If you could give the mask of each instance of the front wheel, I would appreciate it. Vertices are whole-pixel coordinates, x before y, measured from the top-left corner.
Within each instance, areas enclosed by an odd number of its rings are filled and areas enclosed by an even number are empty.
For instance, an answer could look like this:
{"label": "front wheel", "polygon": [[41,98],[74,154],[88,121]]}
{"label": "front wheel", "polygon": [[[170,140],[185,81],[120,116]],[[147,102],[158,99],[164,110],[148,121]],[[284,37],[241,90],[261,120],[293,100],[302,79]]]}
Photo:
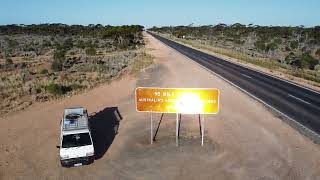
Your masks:
{"label": "front wheel", "polygon": [[60,160],[61,166],[65,168],[70,168],[71,166],[72,165],[68,164],[64,161]]}

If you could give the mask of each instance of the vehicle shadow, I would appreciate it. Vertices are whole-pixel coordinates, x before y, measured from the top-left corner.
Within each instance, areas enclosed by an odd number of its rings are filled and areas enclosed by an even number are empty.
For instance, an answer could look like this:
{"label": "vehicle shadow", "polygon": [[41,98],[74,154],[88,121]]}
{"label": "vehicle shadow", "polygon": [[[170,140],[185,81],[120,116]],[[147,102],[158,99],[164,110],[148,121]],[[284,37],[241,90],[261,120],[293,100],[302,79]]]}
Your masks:
{"label": "vehicle shadow", "polygon": [[109,148],[118,132],[118,130],[122,117],[117,107],[108,107],[102,110],[102,111],[90,114],[89,119],[94,146],[95,152],[95,158],[96,160],[102,158],[103,156]]}

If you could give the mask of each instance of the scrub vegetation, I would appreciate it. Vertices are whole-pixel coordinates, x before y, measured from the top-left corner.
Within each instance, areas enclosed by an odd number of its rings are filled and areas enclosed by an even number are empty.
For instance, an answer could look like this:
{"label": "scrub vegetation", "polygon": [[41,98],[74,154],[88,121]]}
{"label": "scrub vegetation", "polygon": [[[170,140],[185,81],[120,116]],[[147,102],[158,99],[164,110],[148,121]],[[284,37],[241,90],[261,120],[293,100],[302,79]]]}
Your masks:
{"label": "scrub vegetation", "polygon": [[187,44],[200,49],[203,49],[231,57],[266,68],[282,72],[319,83],[320,83],[320,26],[307,28],[300,26],[299,27],[259,26],[251,24],[247,25],[246,26],[238,23],[230,25],[223,24],[203,26],[196,26],[154,27],[148,30],[159,33],[174,40]]}
{"label": "scrub vegetation", "polygon": [[45,101],[55,98],[75,93],[86,88],[92,88],[98,84],[110,81],[113,77],[117,76],[126,68],[133,64],[134,70],[141,59],[149,58],[144,52],[143,45],[144,45],[142,33],[144,27],[139,25],[123,26],[104,26],[99,24],[95,25],[91,24],[87,26],[77,25],[54,24],[22,25],[10,25],[0,26],[0,96],[1,100],[0,107],[0,115],[15,110],[22,109],[37,101]]}

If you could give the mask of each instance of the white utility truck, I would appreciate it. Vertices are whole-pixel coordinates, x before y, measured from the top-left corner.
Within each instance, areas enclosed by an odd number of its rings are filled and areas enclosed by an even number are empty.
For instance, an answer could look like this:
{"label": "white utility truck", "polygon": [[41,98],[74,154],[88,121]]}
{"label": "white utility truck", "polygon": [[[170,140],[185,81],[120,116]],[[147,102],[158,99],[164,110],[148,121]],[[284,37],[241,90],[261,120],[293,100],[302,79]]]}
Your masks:
{"label": "white utility truck", "polygon": [[63,167],[78,166],[85,164],[91,164],[94,160],[94,148],[90,129],[90,125],[88,119],[88,114],[86,109],[82,107],[74,107],[70,108],[65,108],[61,122],[60,146],[56,146],[60,149],[60,162]]}

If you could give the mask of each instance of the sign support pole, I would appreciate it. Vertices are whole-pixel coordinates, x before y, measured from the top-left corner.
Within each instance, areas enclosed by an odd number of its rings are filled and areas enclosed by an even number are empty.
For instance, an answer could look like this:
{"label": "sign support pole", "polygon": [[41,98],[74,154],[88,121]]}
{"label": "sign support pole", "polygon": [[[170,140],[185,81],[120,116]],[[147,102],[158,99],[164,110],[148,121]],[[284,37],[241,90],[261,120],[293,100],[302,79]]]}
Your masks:
{"label": "sign support pole", "polygon": [[205,119],[204,115],[202,115],[201,122],[202,126],[201,124],[201,146],[205,145],[204,144],[204,123]]}
{"label": "sign support pole", "polygon": [[179,142],[178,141],[178,135],[179,131],[178,133],[179,129],[179,115],[180,114],[176,113],[176,145],[177,147]]}
{"label": "sign support pole", "polygon": [[[155,137],[157,135],[163,115],[161,117],[157,128],[155,132],[153,130],[153,112],[157,113],[176,113],[176,146],[179,147],[179,140],[181,121],[181,113],[192,114],[199,114],[199,120],[201,140],[201,146],[204,146],[205,120],[205,114],[217,114],[219,110],[219,99],[220,93],[219,89],[213,88],[167,88],[145,87],[137,87],[135,90],[135,94],[136,112],[145,112],[150,113],[150,144],[152,145],[154,140],[156,141]],[[194,109],[189,109],[190,106]],[[154,100],[148,100],[150,99],[156,99]],[[197,111],[192,111],[197,109]],[[197,107],[201,109],[195,108]]]}
{"label": "sign support pole", "polygon": [[150,120],[151,122],[150,133],[151,137],[150,135],[150,141],[152,145],[153,143],[153,120],[152,113],[151,111],[151,116]]}

